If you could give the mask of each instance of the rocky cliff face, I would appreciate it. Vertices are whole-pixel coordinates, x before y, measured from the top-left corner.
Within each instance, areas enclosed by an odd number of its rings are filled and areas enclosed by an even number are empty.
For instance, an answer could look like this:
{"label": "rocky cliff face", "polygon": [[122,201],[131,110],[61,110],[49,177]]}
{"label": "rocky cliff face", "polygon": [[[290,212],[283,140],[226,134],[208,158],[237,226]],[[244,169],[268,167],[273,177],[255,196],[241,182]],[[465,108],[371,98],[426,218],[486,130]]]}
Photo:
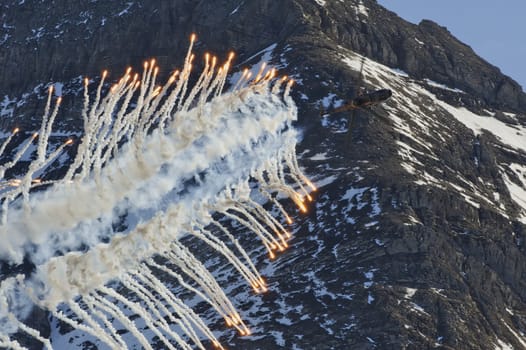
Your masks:
{"label": "rocky cliff face", "polygon": [[[97,76],[106,67],[118,77],[127,65],[139,66],[144,58],[157,57],[165,75],[180,64],[191,31],[199,34],[198,51],[211,51],[224,56],[233,48],[238,54],[236,69],[264,60],[298,80],[293,95],[300,109],[298,127],[303,130],[299,160],[320,188],[309,215],[297,218],[293,248],[272,263],[258,259],[273,288],[263,297],[246,298],[240,288],[234,288],[231,296],[257,330],[256,336],[241,338],[225,331],[221,339],[234,349],[274,348],[323,349],[501,349],[526,347],[526,260],[524,242],[526,231],[526,96],[518,84],[475,54],[471,48],[451,36],[447,29],[427,20],[413,26],[370,0],[204,1],[25,1],[3,1],[2,12],[0,91],[4,129],[15,124],[31,129],[41,112],[44,86],[51,82],[61,82],[66,103],[58,120],[62,130],[74,130],[80,122],[78,94],[81,75]],[[322,117],[320,111],[355,96],[360,87],[393,89],[393,99],[368,111],[356,111],[349,129],[349,113]],[[83,345],[84,337],[58,330],[56,321],[51,319],[51,334]]]}

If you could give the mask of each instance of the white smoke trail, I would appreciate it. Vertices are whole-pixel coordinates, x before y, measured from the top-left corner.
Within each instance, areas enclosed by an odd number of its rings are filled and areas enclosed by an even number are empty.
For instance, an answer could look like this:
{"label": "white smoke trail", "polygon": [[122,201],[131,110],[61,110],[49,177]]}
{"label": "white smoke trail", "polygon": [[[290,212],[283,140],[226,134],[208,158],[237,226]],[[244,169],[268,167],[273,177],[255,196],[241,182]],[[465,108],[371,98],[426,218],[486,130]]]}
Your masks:
{"label": "white smoke trail", "polygon": [[[256,292],[266,292],[267,286],[237,239],[211,215],[217,212],[240,223],[256,233],[272,257],[286,248],[290,233],[258,203],[251,199],[251,192],[256,188],[275,204],[290,222],[290,217],[271,193],[279,191],[290,196],[302,211],[306,210],[305,197],[310,198],[306,187],[314,188],[298,167],[294,152],[297,135],[290,123],[296,119],[296,108],[288,94],[292,83],[290,79],[281,95],[280,88],[286,79],[274,81],[275,71],[262,67],[252,82],[245,72],[233,91],[221,94],[233,56],[221,67],[217,67],[217,59],[206,54],[204,70],[193,87],[188,86],[194,56],[191,52],[193,37],[182,71],[173,74],[164,86],[156,86],[158,70],[154,60],[145,63],[142,76],[132,74],[131,69],[103,96],[103,84],[107,76],[105,71],[91,103],[89,91],[89,79],[85,80],[83,115],[85,131],[74,159],[62,181],[42,181],[34,176],[71,143],[70,139],[52,152],[48,152],[48,142],[61,99],[52,107],[52,95],[50,90],[39,135],[37,156],[22,179],[7,180],[4,185],[2,223],[0,227],[0,258],[19,264],[31,248],[31,258],[38,267],[33,275],[7,279],[0,286],[0,339],[0,343],[12,347],[21,346],[8,336],[17,330],[27,333],[51,348],[49,341],[22,323],[27,310],[20,309],[20,298],[28,298],[63,321],[98,338],[112,348],[122,348],[124,342],[110,319],[115,319],[132,333],[143,347],[149,348],[148,341],[138,328],[108,297],[118,301],[139,315],[148,328],[169,348],[173,347],[172,341],[184,348],[191,348],[166,321],[165,315],[191,339],[194,345],[203,348],[199,336],[206,336],[216,347],[222,347],[207,326],[163,284],[150,267],[173,275],[184,287],[200,296],[217,310],[222,317],[242,335],[251,334],[249,329],[210,272],[178,239],[186,234],[193,235],[225,257],[240,273]],[[120,280],[126,288],[144,301],[139,303],[107,286],[108,282]],[[127,230],[114,233],[113,224],[120,214],[126,214]],[[12,161],[0,166],[3,175],[26,151],[33,140],[29,140]],[[151,258],[159,255],[183,272],[185,276]],[[82,323],[58,311],[60,305],[67,305]],[[225,235],[241,256],[243,261],[214,232]],[[52,183],[45,191],[29,192],[35,186]],[[3,152],[11,141],[11,135],[0,148]],[[81,244],[90,248],[83,252],[75,251]],[[249,178],[258,180],[253,189],[248,183]],[[301,194],[286,182],[291,178]],[[109,243],[100,243],[101,237],[109,239]]]}

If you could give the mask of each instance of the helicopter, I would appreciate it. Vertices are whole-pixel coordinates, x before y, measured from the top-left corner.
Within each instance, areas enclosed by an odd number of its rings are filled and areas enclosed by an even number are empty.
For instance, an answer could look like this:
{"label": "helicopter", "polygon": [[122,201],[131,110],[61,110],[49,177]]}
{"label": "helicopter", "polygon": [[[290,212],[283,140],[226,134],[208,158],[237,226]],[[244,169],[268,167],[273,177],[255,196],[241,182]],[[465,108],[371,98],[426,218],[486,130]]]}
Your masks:
{"label": "helicopter", "polygon": [[354,120],[354,114],[356,109],[376,114],[370,107],[375,106],[389,99],[392,95],[392,90],[386,88],[367,91],[363,87],[363,74],[364,58],[362,57],[360,70],[359,72],[358,85],[361,86],[358,95],[348,100],[342,105],[338,107],[325,110],[322,109],[320,114],[325,116],[350,111],[348,126],[349,124],[349,134],[351,134],[352,125]]}
{"label": "helicopter", "polygon": [[332,114],[366,107],[376,105],[386,100],[392,96],[392,91],[389,89],[379,89],[373,91],[358,95],[358,96],[348,101],[348,102],[341,106],[325,112],[325,114]]}

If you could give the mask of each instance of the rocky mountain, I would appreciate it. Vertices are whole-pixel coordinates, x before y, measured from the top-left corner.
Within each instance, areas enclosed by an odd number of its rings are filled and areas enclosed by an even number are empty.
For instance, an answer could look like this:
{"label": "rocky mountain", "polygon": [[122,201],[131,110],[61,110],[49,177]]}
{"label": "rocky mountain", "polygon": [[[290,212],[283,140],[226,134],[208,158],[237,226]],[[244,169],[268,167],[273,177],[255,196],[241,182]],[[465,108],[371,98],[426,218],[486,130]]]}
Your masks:
{"label": "rocky mountain", "polygon": [[[233,71],[265,62],[296,80],[292,95],[299,109],[297,126],[303,133],[298,149],[299,163],[319,188],[307,215],[296,214],[291,248],[271,262],[254,243],[240,233],[270,285],[270,291],[262,296],[249,294],[232,271],[211,258],[206,264],[229,284],[228,295],[253,327],[254,335],[243,338],[226,329],[210,309],[200,311],[230,349],[519,349],[526,348],[526,135],[526,95],[519,85],[450,34],[446,28],[426,20],[414,26],[371,0],[220,0],[133,1],[5,0],[1,3],[0,64],[1,128],[5,131],[17,126],[28,132],[36,130],[45,103],[46,85],[59,86],[64,102],[57,118],[57,135],[77,133],[81,125],[82,76],[98,77],[105,68],[116,78],[130,65],[139,67],[146,58],[157,57],[164,78],[182,63],[190,33],[197,32],[196,55],[209,51],[225,58],[231,48],[238,53]],[[32,323],[59,348],[97,348],[93,338],[67,327],[48,314],[35,309]],[[394,96],[383,104],[365,110],[329,115],[323,113],[357,95],[361,89],[391,88]],[[4,264],[0,277],[29,268]],[[39,349],[41,342],[25,343]]]}

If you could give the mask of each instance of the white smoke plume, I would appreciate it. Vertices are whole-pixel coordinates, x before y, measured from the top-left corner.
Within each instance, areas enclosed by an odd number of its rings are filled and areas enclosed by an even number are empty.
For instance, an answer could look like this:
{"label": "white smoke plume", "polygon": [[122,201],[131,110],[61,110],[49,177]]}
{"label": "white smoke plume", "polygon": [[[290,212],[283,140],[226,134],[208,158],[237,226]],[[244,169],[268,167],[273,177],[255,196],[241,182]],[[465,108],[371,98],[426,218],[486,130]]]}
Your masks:
{"label": "white smoke plume", "polygon": [[[85,79],[83,111],[84,133],[75,156],[63,180],[43,181],[36,176],[72,143],[70,139],[50,153],[48,143],[61,98],[54,103],[50,89],[40,131],[24,144],[12,160],[0,166],[0,176],[14,166],[38,136],[36,157],[23,177],[2,180],[0,190],[3,201],[0,231],[0,258],[19,264],[29,253],[37,268],[33,275],[7,278],[0,284],[0,347],[23,348],[9,335],[17,331],[27,333],[51,348],[50,341],[23,323],[28,311],[27,300],[49,311],[60,320],[97,338],[113,349],[121,349],[126,346],[113,321],[130,331],[144,348],[151,349],[150,345],[135,323],[115,305],[116,300],[134,311],[167,348],[204,348],[201,338],[205,335],[216,347],[223,348],[205,323],[157,277],[155,271],[162,271],[210,304],[241,335],[250,335],[250,330],[209,271],[179,240],[184,235],[192,235],[226,258],[256,292],[266,292],[266,283],[238,241],[213,215],[220,214],[239,223],[255,233],[267,250],[270,258],[287,248],[290,234],[281,222],[292,220],[275,197],[276,191],[288,195],[304,212],[314,186],[300,171],[295,155],[296,132],[291,125],[298,113],[289,93],[293,80],[275,78],[276,70],[262,68],[252,81],[247,70],[229,93],[222,93],[233,55],[220,67],[215,57],[205,55],[205,67],[194,86],[189,86],[193,58],[192,47],[196,36],[192,36],[182,71],[175,72],[163,86],[157,83],[158,68],[153,60],[145,62],[142,75],[134,74],[130,68],[105,96],[102,92],[107,73],[103,73],[94,95],[89,93],[90,79]],[[253,198],[253,191],[258,191],[278,208],[284,216],[275,219]],[[143,302],[139,304],[109,285],[110,281],[119,281]],[[114,232],[113,225],[121,214],[126,214],[127,230]],[[167,320],[178,326],[189,342],[172,329]],[[12,140],[10,135],[0,147],[1,154]],[[60,312],[65,304],[75,316]],[[34,191],[35,187],[47,185],[44,190]],[[83,251],[75,251],[81,245],[89,247]],[[109,243],[101,243],[101,237],[109,238]],[[229,239],[224,242],[214,231]],[[163,264],[151,257],[162,257]]]}

